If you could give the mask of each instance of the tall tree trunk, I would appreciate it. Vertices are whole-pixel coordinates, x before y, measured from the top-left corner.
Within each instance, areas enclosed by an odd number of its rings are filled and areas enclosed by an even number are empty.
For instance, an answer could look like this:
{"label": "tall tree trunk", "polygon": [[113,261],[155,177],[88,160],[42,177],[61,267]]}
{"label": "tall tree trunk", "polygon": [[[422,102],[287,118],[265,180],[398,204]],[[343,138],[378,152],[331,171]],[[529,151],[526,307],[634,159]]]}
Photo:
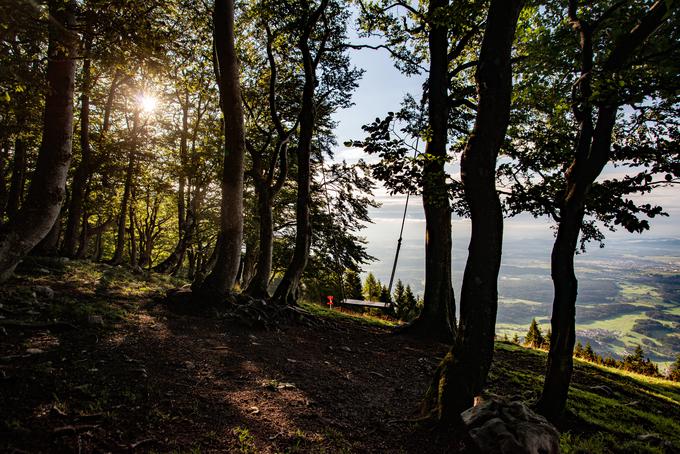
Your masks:
{"label": "tall tree trunk", "polygon": [[26,200],[14,219],[0,231],[0,283],[9,278],[19,261],[47,234],[54,224],[64,199],[66,179],[71,158],[73,126],[73,101],[75,74],[77,41],[74,33],[76,4],[73,0],[67,2],[52,0],[48,2],[50,17],[47,74],[47,90],[44,113],[42,141],[35,170]]}
{"label": "tall tree trunk", "polygon": [[246,293],[256,298],[265,298],[269,297],[268,289],[269,279],[272,271],[273,255],[273,225],[272,202],[269,189],[265,184],[260,184],[261,187],[257,191],[257,197],[259,224],[259,240],[255,275],[250,280],[247,285]]}
{"label": "tall tree trunk", "polygon": [[8,196],[6,212],[10,222],[16,217],[20,207],[24,192],[26,167],[26,146],[23,138],[17,137],[14,142],[14,153],[12,169],[12,174]]}
{"label": "tall tree trunk", "polygon": [[8,190],[6,182],[7,178],[6,177],[8,167],[10,144],[10,140],[3,140],[0,146],[0,225],[2,224],[5,215],[7,204]]}
{"label": "tall tree trunk", "polygon": [[[427,162],[423,174],[423,201],[426,223],[425,252],[426,256],[424,306],[420,316],[404,330],[409,333],[438,340],[449,344],[453,342],[455,329],[455,300],[452,284],[452,257],[451,212],[447,188],[447,177],[444,167],[447,160],[448,84],[448,28],[443,23],[436,23],[431,28],[428,39],[430,59],[428,83],[428,112],[431,135],[426,147]],[[440,9],[448,7],[448,0],[431,0],[429,6],[428,15],[434,17]]]}
{"label": "tall tree trunk", "polygon": [[62,230],[62,224],[61,220],[63,211],[62,209],[57,217],[52,227],[47,234],[30,252],[31,255],[38,256],[57,256],[59,252],[59,241]]}
{"label": "tall tree trunk", "polygon": [[215,66],[225,127],[225,137],[224,164],[222,178],[222,199],[220,221],[220,234],[222,239],[214,268],[202,283],[197,286],[198,293],[207,298],[220,298],[232,290],[236,280],[241,253],[243,230],[243,190],[245,139],[243,111],[240,89],[239,65],[235,47],[234,12],[234,0],[215,0],[213,15],[213,30]]}
{"label": "tall tree trunk", "polygon": [[503,142],[509,121],[512,86],[511,51],[516,27],[523,0],[491,0],[476,73],[476,82],[479,102],[475,125],[464,151],[461,164],[462,179],[471,217],[471,236],[467,261],[462,285],[460,321],[456,342],[439,367],[426,399],[426,411],[433,412],[443,424],[459,422],[460,413],[472,405],[475,396],[480,393],[485,383],[493,356],[496,317],[498,300],[497,281],[501,258],[503,217],[496,186],[496,159]]}
{"label": "tall tree trunk", "polygon": [[297,188],[296,211],[296,239],[293,257],[287,268],[285,273],[276,290],[273,299],[279,304],[296,304],[298,293],[298,287],[308,259],[312,236],[312,228],[310,216],[311,170],[310,162],[315,119],[313,100],[316,77],[310,50],[306,40],[301,40],[300,46],[303,57],[305,79],[300,117],[300,130],[297,149]]}
{"label": "tall tree trunk", "polygon": [[554,289],[553,311],[551,321],[551,343],[543,392],[537,404],[538,410],[552,421],[559,420],[565,410],[573,365],[573,350],[575,339],[575,310],[578,288],[578,283],[574,270],[574,256],[584,217],[584,209],[592,186],[609,160],[613,131],[620,101],[614,98],[598,100],[596,121],[593,116],[592,95],[592,79],[594,74],[607,78],[626,68],[638,48],[670,17],[669,8],[677,8],[679,3],[659,0],[641,17],[636,19],[629,32],[619,35],[611,51],[603,62],[600,71],[594,71],[592,27],[579,17],[578,1],[570,0],[568,9],[569,19],[580,40],[580,76],[576,86],[576,97],[573,101],[574,115],[579,123],[579,133],[574,152],[574,158],[565,174],[566,187],[556,205],[561,209],[557,235],[551,255],[551,273]]}
{"label": "tall tree trunk", "polygon": [[117,229],[116,244],[111,262],[112,265],[120,265],[123,260],[125,245],[126,218],[128,211],[128,206],[132,189],[134,172],[136,164],[137,144],[137,132],[139,120],[139,112],[137,109],[134,114],[133,124],[132,139],[130,146],[123,193],[119,215]]}
{"label": "tall tree trunk", "polygon": [[91,62],[89,56],[93,38],[89,29],[85,31],[84,44],[84,51],[86,57],[83,62],[82,73],[82,86],[80,120],[80,132],[81,160],[74,174],[71,190],[71,195],[62,249],[62,254],[67,257],[74,257],[77,251],[78,241],[78,227],[81,222],[87,184],[91,170],[91,154],[89,132],[89,118],[90,104],[89,97],[91,86]]}

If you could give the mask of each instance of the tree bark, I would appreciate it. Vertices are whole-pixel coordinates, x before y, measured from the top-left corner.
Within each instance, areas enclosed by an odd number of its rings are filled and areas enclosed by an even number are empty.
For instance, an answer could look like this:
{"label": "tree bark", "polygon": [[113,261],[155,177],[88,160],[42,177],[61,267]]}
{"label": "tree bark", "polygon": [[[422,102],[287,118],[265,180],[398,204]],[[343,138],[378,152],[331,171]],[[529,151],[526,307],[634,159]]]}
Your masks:
{"label": "tree bark", "polygon": [[266,48],[270,70],[269,91],[268,97],[270,116],[278,135],[276,150],[278,154],[279,173],[274,183],[274,173],[278,156],[272,156],[266,177],[262,175],[264,171],[262,164],[262,153],[253,152],[253,172],[255,176],[255,188],[258,199],[259,235],[259,244],[257,260],[254,275],[247,285],[246,293],[256,298],[269,298],[268,288],[272,272],[273,256],[273,204],[276,196],[282,188],[287,177],[288,169],[288,158],[287,153],[289,140],[296,127],[288,131],[285,130],[278,111],[276,97],[277,68],[272,45],[273,37],[269,27],[265,25],[267,36],[267,43]]}
{"label": "tree bark", "polygon": [[[551,257],[551,273],[554,289],[553,311],[551,321],[551,342],[543,391],[537,405],[538,411],[552,421],[558,421],[563,415],[567,400],[570,381],[573,369],[573,351],[575,340],[575,308],[578,290],[578,283],[574,270],[574,257],[583,222],[586,204],[591,187],[609,160],[613,131],[620,101],[616,99],[598,100],[596,121],[593,115],[591,83],[594,71],[592,27],[578,16],[577,1],[570,0],[568,12],[572,28],[578,33],[580,40],[580,77],[576,86],[577,90],[574,102],[574,115],[579,124],[579,133],[574,152],[574,158],[565,174],[566,187],[556,205],[560,208],[558,230]],[[618,36],[612,50],[602,64],[601,77],[609,77],[627,67],[630,58],[637,50],[670,16],[668,8],[677,8],[678,2],[657,1],[636,23],[629,31]]]}
{"label": "tree bark", "polygon": [[42,141],[35,170],[26,200],[14,219],[0,231],[0,283],[9,278],[19,261],[47,234],[54,224],[64,199],[66,179],[71,158],[73,126],[73,101],[75,74],[77,41],[74,33],[76,4],[73,0],[67,2],[51,0],[48,5],[50,15],[47,74],[47,90],[44,113]]}
{"label": "tree bark", "polygon": [[523,0],[491,0],[476,73],[478,109],[474,128],[464,150],[461,163],[462,180],[471,215],[471,238],[462,287],[460,320],[456,342],[439,367],[426,399],[426,412],[434,412],[442,424],[458,423],[461,412],[472,406],[474,398],[483,389],[493,356],[496,314],[498,302],[497,281],[501,258],[503,221],[501,205],[496,188],[496,160],[504,139],[509,120],[512,86],[511,51],[516,27]]}
{"label": "tree bark", "polygon": [[9,159],[9,148],[10,150],[9,140],[3,140],[0,146],[0,226],[3,222],[7,205],[7,197],[8,195],[6,181],[7,166]]}
{"label": "tree bark", "polygon": [[91,171],[91,154],[89,132],[89,120],[90,102],[89,98],[91,86],[91,63],[89,55],[92,44],[92,34],[88,27],[85,33],[84,42],[84,49],[85,57],[82,69],[82,87],[80,121],[80,134],[81,160],[74,174],[71,190],[71,195],[62,249],[62,254],[67,257],[75,257],[78,244],[78,227],[81,222],[87,184]]}
{"label": "tree bark", "polygon": [[240,87],[239,65],[235,49],[234,0],[216,0],[214,4],[213,17],[213,30],[215,66],[225,127],[225,137],[224,164],[222,178],[222,199],[220,221],[220,233],[222,240],[218,251],[216,263],[209,275],[196,289],[201,296],[218,299],[232,290],[236,281],[241,253],[243,230],[243,186],[245,143],[244,123]]}
{"label": "tree bark", "polygon": [[128,206],[132,190],[134,173],[136,162],[139,120],[139,109],[134,112],[132,138],[128,155],[128,164],[126,170],[123,195],[122,198],[117,227],[116,244],[111,262],[112,265],[119,265],[123,262],[123,258],[125,246],[125,233],[126,229],[125,225],[128,212]]}
{"label": "tree bark", "polygon": [[17,137],[14,142],[14,153],[12,169],[12,173],[8,195],[6,211],[10,222],[15,218],[19,210],[24,193],[26,166],[26,146],[23,138]]}
{"label": "tree bark", "polygon": [[273,296],[273,300],[279,304],[295,305],[297,301],[299,283],[307,263],[312,239],[312,228],[310,216],[311,170],[310,162],[315,118],[313,101],[316,77],[310,49],[306,40],[301,40],[300,47],[303,57],[305,79],[300,116],[300,130],[297,149],[297,187],[296,210],[296,239],[293,257],[286,270]]}
{"label": "tree bark", "polygon": [[62,212],[60,212],[52,227],[47,234],[30,252],[31,255],[38,256],[57,256],[59,252],[59,241],[62,230],[62,224],[61,220],[62,216]]}
{"label": "tree bark", "polygon": [[[312,237],[312,226],[310,216],[311,171],[310,163],[312,148],[312,142],[316,118],[314,102],[314,95],[317,82],[316,73],[316,66],[321,56],[317,54],[313,59],[309,43],[311,34],[327,6],[327,0],[322,0],[319,5],[311,14],[298,44],[301,53],[304,73],[304,81],[299,119],[299,134],[297,148],[297,167],[296,230],[296,239],[293,257],[286,270],[273,296],[273,301],[282,305],[296,305],[300,281],[308,260]],[[324,52],[320,48],[318,52]]]}
{"label": "tree bark", "polygon": [[[431,134],[425,150],[428,159],[423,170],[423,201],[426,223],[425,252],[425,278],[424,307],[418,318],[403,330],[408,333],[450,344],[454,341],[455,325],[455,299],[452,284],[452,253],[451,212],[447,187],[447,177],[444,167],[447,160],[448,112],[448,27],[440,22],[433,25],[430,30],[428,40],[430,59],[428,83],[428,117]],[[430,0],[428,15],[434,17],[440,9],[448,7],[448,0]]]}

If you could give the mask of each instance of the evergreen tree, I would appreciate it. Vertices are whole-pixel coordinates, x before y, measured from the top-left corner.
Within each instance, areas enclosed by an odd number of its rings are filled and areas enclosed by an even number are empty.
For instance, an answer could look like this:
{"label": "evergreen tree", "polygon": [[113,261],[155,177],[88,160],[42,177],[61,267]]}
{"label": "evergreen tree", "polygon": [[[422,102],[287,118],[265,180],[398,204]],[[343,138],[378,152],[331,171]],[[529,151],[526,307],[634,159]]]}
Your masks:
{"label": "evergreen tree", "polygon": [[401,280],[400,279],[396,281],[395,290],[393,294],[393,301],[396,306],[399,307],[403,302],[404,293],[405,289]]}
{"label": "evergreen tree", "polygon": [[680,353],[676,358],[675,362],[669,367],[667,377],[668,379],[673,381],[680,382]]}
{"label": "evergreen tree", "polygon": [[587,341],[583,354],[583,358],[588,361],[592,362],[596,362],[596,356],[589,341]]}
{"label": "evergreen tree", "polygon": [[364,282],[363,293],[367,301],[379,301],[380,295],[382,290],[382,286],[380,282],[375,277],[372,272],[369,272]]}
{"label": "evergreen tree", "polygon": [[584,354],[584,352],[582,344],[580,341],[578,341],[573,352],[573,356],[577,358],[582,358]]}
{"label": "evergreen tree", "polygon": [[549,350],[551,342],[552,333],[551,329],[548,329],[548,330],[545,336],[544,335],[544,340],[543,344],[541,348],[547,350]]}
{"label": "evergreen tree", "polygon": [[515,344],[519,344],[520,342],[519,336],[516,332],[513,337],[512,342]]}
{"label": "evergreen tree", "polygon": [[649,359],[644,357],[644,352],[641,346],[637,345],[633,353],[624,357],[621,366],[622,369],[640,374],[652,376],[659,376],[658,366]]}
{"label": "evergreen tree", "polygon": [[387,286],[383,285],[382,284],[379,300],[381,302],[389,304],[392,304],[392,299],[388,289]]}
{"label": "evergreen tree", "polygon": [[539,327],[534,317],[531,323],[529,329],[525,338],[525,345],[529,346],[533,348],[540,348],[544,342],[544,338]]}
{"label": "evergreen tree", "polygon": [[349,299],[361,300],[365,299],[363,297],[361,280],[358,273],[354,270],[347,270],[345,274],[344,287],[345,285],[345,297]]}

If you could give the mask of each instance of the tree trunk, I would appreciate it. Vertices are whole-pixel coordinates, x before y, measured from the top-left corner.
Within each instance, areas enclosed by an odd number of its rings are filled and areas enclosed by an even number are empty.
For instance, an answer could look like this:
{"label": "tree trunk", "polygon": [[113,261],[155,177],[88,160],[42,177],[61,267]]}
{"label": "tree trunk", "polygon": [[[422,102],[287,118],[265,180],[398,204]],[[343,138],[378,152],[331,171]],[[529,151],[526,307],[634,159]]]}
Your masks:
{"label": "tree trunk", "polygon": [[574,257],[584,213],[583,208],[576,203],[572,202],[563,208],[563,221],[559,224],[557,236],[553,248],[551,258],[551,275],[553,280],[554,290],[553,308],[551,322],[551,337],[546,376],[542,395],[538,404],[539,412],[553,421],[560,417],[565,407],[571,375],[573,368],[573,350],[575,342],[575,305],[577,297],[578,283],[574,269]]}
{"label": "tree trunk", "polygon": [[259,221],[259,246],[257,258],[256,271],[254,275],[248,284],[246,291],[247,294],[255,298],[269,298],[268,288],[269,280],[272,269],[273,245],[273,226],[272,203],[269,192],[269,188],[265,188],[262,184],[257,193],[257,197]]}
{"label": "tree trunk", "polygon": [[574,152],[574,158],[565,174],[566,188],[556,206],[560,207],[558,230],[551,257],[551,273],[554,289],[553,311],[551,321],[551,343],[543,392],[537,404],[538,411],[552,421],[559,421],[565,409],[573,366],[573,350],[575,339],[575,307],[577,298],[578,284],[574,269],[574,256],[583,223],[585,207],[591,187],[609,160],[613,132],[619,103],[618,99],[598,99],[596,121],[593,115],[591,86],[593,73],[605,78],[626,68],[630,59],[641,45],[670,17],[668,7],[677,8],[678,2],[656,1],[642,17],[636,19],[629,32],[620,34],[599,71],[594,71],[592,28],[578,16],[578,2],[570,0],[568,12],[572,28],[580,35],[580,76],[576,85],[576,97],[573,101],[574,115],[579,122],[579,133]]}
{"label": "tree trunk", "polygon": [[[425,251],[426,255],[424,305],[421,315],[403,331],[447,343],[453,343],[455,328],[455,300],[452,284],[451,264],[452,260],[451,213],[447,188],[447,177],[444,167],[447,159],[448,81],[448,28],[442,24],[434,24],[429,34],[430,65],[428,83],[428,112],[431,135],[426,147],[427,162],[423,172],[423,201],[426,223]],[[433,15],[437,10],[448,7],[448,0],[431,0],[428,14]]]}
{"label": "tree trunk", "polygon": [[135,110],[133,122],[132,141],[130,145],[128,163],[124,185],[124,190],[119,213],[115,250],[111,262],[112,265],[119,265],[122,263],[125,246],[125,227],[129,201],[132,189],[133,181],[133,176],[136,163],[137,135],[137,131],[139,119],[139,111]]}
{"label": "tree trunk", "polygon": [[225,143],[224,164],[222,178],[222,199],[220,221],[220,233],[222,239],[214,268],[198,288],[198,293],[207,298],[220,298],[232,290],[236,280],[241,253],[243,230],[243,188],[245,139],[242,100],[241,102],[239,67],[235,46],[234,13],[234,0],[215,0],[213,15],[213,34],[216,63],[215,67],[220,93],[220,98],[225,127]]}
{"label": "tree trunk", "polygon": [[310,34],[327,3],[322,1],[310,20],[304,35],[300,40],[299,46],[302,56],[305,80],[303,88],[302,101],[299,118],[300,127],[297,148],[297,189],[296,212],[296,239],[293,257],[286,270],[274,294],[273,299],[276,303],[281,304],[295,305],[297,301],[299,283],[308,260],[312,237],[312,228],[310,216],[311,172],[310,162],[315,121],[314,93],[317,81],[315,64],[311,54],[308,41]]}
{"label": "tree trunk", "polygon": [[64,199],[66,179],[71,158],[73,125],[73,101],[77,42],[75,34],[71,31],[75,25],[75,12],[76,6],[73,0],[67,2],[52,0],[48,2],[50,17],[47,74],[47,92],[45,102],[44,119],[42,141],[35,170],[27,197],[21,209],[10,223],[2,228],[0,235],[0,283],[9,278],[19,261],[47,234],[54,224]]}
{"label": "tree trunk", "polygon": [[23,138],[16,138],[14,142],[14,153],[12,170],[12,174],[8,196],[6,212],[10,222],[15,218],[19,210],[23,196],[25,183],[26,163],[26,146]]}
{"label": "tree trunk", "polygon": [[80,119],[81,127],[80,132],[81,160],[74,174],[71,190],[71,197],[68,211],[68,215],[62,248],[62,254],[67,257],[74,257],[77,251],[78,239],[78,227],[82,218],[83,205],[85,200],[86,187],[91,171],[91,154],[89,134],[89,118],[90,104],[89,97],[91,85],[91,62],[89,56],[92,43],[91,31],[85,31],[84,50],[86,57],[83,62],[82,75],[82,86]]}
{"label": "tree trunk", "polygon": [[10,144],[9,140],[3,140],[0,149],[0,225],[2,225],[6,210],[8,193],[6,181],[7,180],[6,175],[8,168],[9,154]]}
{"label": "tree trunk", "polygon": [[498,300],[497,282],[501,258],[503,218],[501,206],[496,187],[496,160],[504,139],[509,120],[512,86],[511,51],[516,27],[523,0],[491,0],[476,75],[476,82],[479,102],[475,125],[462,156],[461,170],[465,193],[470,208],[471,222],[471,238],[462,287],[460,320],[456,342],[437,370],[434,381],[426,397],[425,410],[434,413],[443,424],[458,423],[462,411],[472,406],[474,397],[482,391],[492,361]]}
{"label": "tree trunk", "polygon": [[62,223],[61,221],[62,215],[61,211],[48,233],[30,252],[31,255],[38,256],[57,256],[59,252],[59,241],[62,230]]}

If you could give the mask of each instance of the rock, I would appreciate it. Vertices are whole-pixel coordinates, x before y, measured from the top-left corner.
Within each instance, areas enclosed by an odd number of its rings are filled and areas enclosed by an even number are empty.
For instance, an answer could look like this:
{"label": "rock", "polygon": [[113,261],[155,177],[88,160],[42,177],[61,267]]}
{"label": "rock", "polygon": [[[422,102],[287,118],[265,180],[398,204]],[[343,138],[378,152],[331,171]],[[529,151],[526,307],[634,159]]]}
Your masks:
{"label": "rock", "polygon": [[28,348],[27,350],[26,348],[26,353],[31,354],[41,354],[45,352],[41,349],[35,348]]}
{"label": "rock", "polygon": [[52,300],[54,297],[54,290],[47,286],[38,285],[33,287],[33,291],[34,291],[37,298],[45,300]]}
{"label": "rock", "polygon": [[89,315],[87,319],[87,323],[91,325],[98,326],[103,326],[104,322],[102,316],[98,315]]}
{"label": "rock", "polygon": [[673,444],[669,441],[662,438],[660,434],[654,433],[649,433],[645,434],[637,435],[637,440],[654,445],[666,447],[670,448]]}
{"label": "rock", "polygon": [[461,415],[473,440],[477,443],[480,453],[485,454],[544,454],[559,453],[559,433],[546,419],[530,410],[524,403],[517,401],[508,401],[497,397],[493,397],[484,401],[478,405],[467,410]]}

